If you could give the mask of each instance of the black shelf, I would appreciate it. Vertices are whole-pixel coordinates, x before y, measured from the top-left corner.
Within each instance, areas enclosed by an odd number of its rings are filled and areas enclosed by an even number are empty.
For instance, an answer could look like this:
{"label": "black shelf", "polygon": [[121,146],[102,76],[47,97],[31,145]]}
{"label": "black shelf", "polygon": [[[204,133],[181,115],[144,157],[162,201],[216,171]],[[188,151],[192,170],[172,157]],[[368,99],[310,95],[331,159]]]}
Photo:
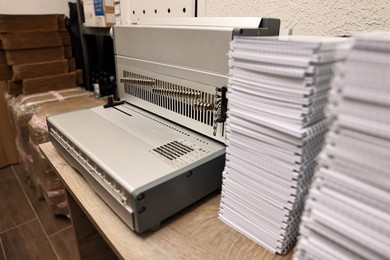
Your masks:
{"label": "black shelf", "polygon": [[87,35],[91,35],[106,36],[110,36],[110,28],[98,27],[90,27],[82,25],[81,28],[81,33]]}
{"label": "black shelf", "polygon": [[80,31],[79,29],[84,67],[84,85],[87,90],[93,91],[92,80],[93,80],[92,76],[97,73],[106,72],[108,76],[113,75],[115,76],[115,67],[113,45],[113,41],[110,36],[110,27],[101,27],[85,26],[84,21],[83,6],[81,0],[76,0],[79,24]]}

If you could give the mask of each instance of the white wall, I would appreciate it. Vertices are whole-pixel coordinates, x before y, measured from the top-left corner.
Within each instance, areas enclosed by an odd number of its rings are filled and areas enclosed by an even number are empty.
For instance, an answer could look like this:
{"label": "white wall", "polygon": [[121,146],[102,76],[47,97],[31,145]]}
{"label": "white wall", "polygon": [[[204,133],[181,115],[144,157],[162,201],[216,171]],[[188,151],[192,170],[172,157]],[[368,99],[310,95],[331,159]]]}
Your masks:
{"label": "white wall", "polygon": [[[68,4],[69,0],[0,0],[0,14],[62,14],[69,15],[69,9]],[[75,0],[71,0],[70,2],[75,2]]]}
{"label": "white wall", "polygon": [[300,34],[325,35],[334,36],[348,34],[359,31],[385,30],[390,31],[390,0],[294,0],[290,1],[276,0],[202,0],[206,2],[206,16],[255,16],[279,18],[282,22],[282,28],[293,28],[293,34]]}

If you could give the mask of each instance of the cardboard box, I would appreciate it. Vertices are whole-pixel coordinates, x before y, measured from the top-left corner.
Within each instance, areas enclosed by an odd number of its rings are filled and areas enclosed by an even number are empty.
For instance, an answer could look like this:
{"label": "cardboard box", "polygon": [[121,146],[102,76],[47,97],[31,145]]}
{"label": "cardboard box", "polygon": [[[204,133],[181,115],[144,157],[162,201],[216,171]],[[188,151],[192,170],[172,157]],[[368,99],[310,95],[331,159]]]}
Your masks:
{"label": "cardboard box", "polygon": [[32,165],[28,167],[30,170],[30,175],[41,190],[43,196],[52,208],[56,214],[67,215],[68,213],[65,206],[64,208],[62,203],[66,202],[66,198],[63,193],[64,187],[61,180],[47,159],[42,153],[39,147],[39,144],[49,141],[49,137],[46,119],[48,116],[71,111],[79,109],[83,109],[103,105],[104,101],[87,96],[80,96],[82,97],[71,98],[62,102],[60,102],[45,104],[37,108],[34,114],[28,124],[29,132],[29,149],[33,159]]}
{"label": "cardboard box", "polygon": [[14,128],[11,124],[7,110],[6,100],[4,97],[6,90],[6,81],[0,81],[0,120],[1,124],[0,131],[0,168],[13,164],[17,163],[19,162],[19,158],[18,154],[14,140],[15,140],[15,133]]}
{"label": "cardboard box", "polygon": [[58,90],[63,89],[70,88],[74,88],[77,86],[76,81],[76,72],[68,72],[70,73],[59,74],[48,76],[36,78],[26,79],[22,81],[23,83],[22,87],[23,91],[23,94],[27,95],[32,94]]}
{"label": "cardboard box", "polygon": [[13,126],[12,132],[17,134],[15,139],[10,139],[16,146],[17,154],[18,154],[23,165],[31,176],[33,183],[37,188],[36,198],[40,198],[44,197],[42,193],[42,188],[37,178],[34,179],[31,173],[36,171],[36,165],[34,163],[34,156],[37,154],[33,154],[29,140],[29,134],[28,123],[38,107],[46,104],[64,101],[71,98],[80,97],[87,97],[92,96],[92,93],[80,88],[74,88],[72,89],[67,89],[59,91],[54,91],[31,95],[22,95],[15,97],[8,95],[7,98],[7,106]]}
{"label": "cardboard box", "polygon": [[69,64],[68,70],[69,72],[77,70],[76,69],[76,62],[75,58],[71,57],[73,58],[69,58],[68,61],[68,66]]}
{"label": "cardboard box", "polygon": [[5,51],[7,65],[11,65],[22,64],[42,62],[51,61],[61,60],[65,58],[64,51],[64,46],[58,46],[56,47],[52,47],[33,49],[8,50]]}
{"label": "cardboard box", "polygon": [[82,88],[71,88],[67,89],[47,92],[29,95],[22,95],[15,97],[9,96],[7,103],[7,107],[12,121],[16,130],[16,134],[17,138],[21,140],[21,146],[26,147],[28,143],[28,123],[38,107],[44,104],[63,101],[71,98],[83,96],[91,96],[94,94]]}
{"label": "cardboard box", "polygon": [[[2,81],[6,80],[11,79],[13,74],[12,70],[12,66],[2,65],[0,63],[0,81]],[[2,98],[1,96],[0,98]]]}
{"label": "cardboard box", "polygon": [[[40,187],[40,191],[44,193],[61,189],[65,188],[64,187],[61,180],[59,178],[50,163],[42,153],[38,145],[30,141],[29,145],[30,145],[28,150],[32,157],[32,161],[27,163],[30,165],[27,168],[31,179],[32,179],[35,187]],[[45,194],[42,194],[40,197]]]}
{"label": "cardboard box", "polygon": [[60,17],[65,17],[62,15],[53,14],[41,15],[43,14],[35,15],[14,15],[0,14],[0,32],[8,32],[12,33],[21,32],[33,32],[54,31],[58,31],[59,27],[59,21]]}
{"label": "cardboard box", "polygon": [[6,57],[5,52],[5,51],[0,49],[0,65],[7,65]]}
{"label": "cardboard box", "polygon": [[83,0],[83,4],[84,22],[84,26],[92,26],[92,27],[96,26],[95,19],[95,12],[93,2],[93,0]]}
{"label": "cardboard box", "polygon": [[67,59],[74,57],[73,56],[72,46],[70,45],[66,45],[62,46],[64,47],[64,57]]}
{"label": "cardboard box", "polygon": [[71,38],[67,29],[63,29],[59,31],[59,33],[61,36],[62,41],[62,45],[71,45]]}
{"label": "cardboard box", "polygon": [[[53,75],[66,73],[70,71],[70,65],[66,59],[62,59],[64,60],[60,60],[45,62],[13,65],[12,68],[13,73],[12,76],[12,80],[18,81],[26,79],[35,78]],[[72,67],[74,62],[72,61]]]}
{"label": "cardboard box", "polygon": [[54,47],[63,45],[63,37],[67,37],[61,34],[57,31],[53,32],[43,32],[21,33],[6,33],[0,34],[0,48],[7,50],[30,49],[42,48],[49,47]]}
{"label": "cardboard box", "polygon": [[48,129],[47,128],[46,118],[49,116],[79,109],[84,109],[103,105],[106,103],[102,100],[98,99],[88,96],[80,96],[82,97],[71,98],[62,102],[51,103],[45,104],[37,108],[34,114],[28,123],[29,135],[31,141],[38,145],[49,141]]}
{"label": "cardboard box", "polygon": [[22,81],[7,80],[7,93],[13,96],[17,96],[22,94],[23,92],[23,85]]}
{"label": "cardboard box", "polygon": [[84,25],[94,27],[110,27],[116,24],[115,10],[114,5],[114,0],[83,0],[84,20]]}
{"label": "cardboard box", "polygon": [[64,73],[40,77],[23,79],[24,80],[7,80],[8,86],[7,90],[10,95],[17,96],[21,94],[27,95],[45,92],[77,87],[78,77],[77,71],[72,72]]}
{"label": "cardboard box", "polygon": [[65,16],[64,14],[58,14],[57,17],[59,31],[63,30],[61,29],[66,29]]}
{"label": "cardboard box", "polygon": [[[105,8],[105,15],[106,27],[110,27],[116,24],[115,9],[113,1],[108,1],[106,0],[105,3],[106,3]],[[108,3],[110,4],[107,4]]]}

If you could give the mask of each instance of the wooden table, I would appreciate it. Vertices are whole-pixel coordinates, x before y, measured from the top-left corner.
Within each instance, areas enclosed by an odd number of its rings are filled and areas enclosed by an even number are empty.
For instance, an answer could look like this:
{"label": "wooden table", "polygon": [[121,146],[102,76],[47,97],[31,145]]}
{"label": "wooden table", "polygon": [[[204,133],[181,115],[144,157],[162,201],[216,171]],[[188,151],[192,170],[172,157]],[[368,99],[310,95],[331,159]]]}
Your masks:
{"label": "wooden table", "polygon": [[73,224],[79,248],[81,259],[115,259],[116,257],[126,259],[235,259],[291,259],[292,249],[286,256],[274,255],[223,223],[217,218],[220,196],[217,192],[212,194],[163,222],[158,230],[146,232],[140,235],[129,229],[89,186],[82,176],[65,161],[50,143],[40,145],[43,152],[60,176],[66,187]]}

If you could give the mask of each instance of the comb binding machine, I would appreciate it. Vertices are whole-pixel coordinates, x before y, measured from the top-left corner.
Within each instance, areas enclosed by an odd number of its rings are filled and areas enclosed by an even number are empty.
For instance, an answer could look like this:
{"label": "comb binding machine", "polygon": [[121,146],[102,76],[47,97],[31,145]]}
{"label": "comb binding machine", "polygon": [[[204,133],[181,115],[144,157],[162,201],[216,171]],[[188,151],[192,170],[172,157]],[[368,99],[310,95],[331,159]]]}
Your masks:
{"label": "comb binding machine", "polygon": [[[246,18],[229,20],[229,18],[215,19],[169,19],[165,25],[156,24],[152,21],[137,25],[123,25],[113,27],[115,54],[119,96],[124,104],[111,105],[106,108],[99,107],[51,116],[47,119],[51,141],[63,157],[80,172],[96,192],[130,228],[139,233],[158,226],[160,222],[220,187],[225,160],[225,144],[224,121],[227,105],[225,96],[228,71],[228,54],[230,40],[237,34],[246,35],[278,35],[280,22],[276,19]],[[242,28],[231,25],[239,24],[253,28]],[[258,26],[267,24],[266,28]]]}

